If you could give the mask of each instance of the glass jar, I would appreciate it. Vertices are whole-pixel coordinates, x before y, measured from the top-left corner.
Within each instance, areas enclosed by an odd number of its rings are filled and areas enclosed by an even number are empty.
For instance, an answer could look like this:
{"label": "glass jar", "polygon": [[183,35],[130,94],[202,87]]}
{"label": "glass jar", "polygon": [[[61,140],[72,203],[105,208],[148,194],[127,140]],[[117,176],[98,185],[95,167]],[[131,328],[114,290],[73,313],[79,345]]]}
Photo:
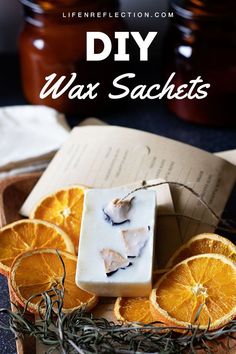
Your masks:
{"label": "glass jar", "polygon": [[174,16],[166,40],[166,49],[165,72],[167,78],[172,72],[176,72],[175,79],[175,84],[180,85],[186,83],[195,78],[201,76],[205,83],[210,83],[211,87],[208,90],[208,96],[204,99],[187,99],[179,100],[175,99],[167,101],[169,108],[180,117],[186,120],[197,123],[216,125],[222,125],[231,124],[236,122],[236,25],[235,17],[236,9],[236,0],[171,0],[171,7],[174,12]]}
{"label": "glass jar", "polygon": [[[112,56],[102,62],[90,62],[86,61],[86,31],[100,31],[106,33],[111,39],[114,38],[114,31],[122,30],[123,24],[120,19],[107,16],[103,18],[95,17],[82,17],[82,13],[110,12],[114,13],[118,8],[118,0],[40,0],[20,0],[23,5],[24,11],[24,25],[20,37],[19,45],[23,88],[26,99],[33,104],[44,104],[55,108],[66,113],[80,113],[88,115],[98,111],[103,103],[103,90],[106,86],[106,82],[114,76],[114,62]],[[85,85],[92,83],[100,82],[103,84],[99,88],[99,93],[96,99],[69,99],[67,94],[62,95],[56,99],[52,99],[51,95],[43,99],[39,97],[41,91],[46,82],[44,78],[56,72],[58,78],[64,75],[66,76],[65,83],[69,81],[73,72],[77,73],[77,78],[73,85]]]}

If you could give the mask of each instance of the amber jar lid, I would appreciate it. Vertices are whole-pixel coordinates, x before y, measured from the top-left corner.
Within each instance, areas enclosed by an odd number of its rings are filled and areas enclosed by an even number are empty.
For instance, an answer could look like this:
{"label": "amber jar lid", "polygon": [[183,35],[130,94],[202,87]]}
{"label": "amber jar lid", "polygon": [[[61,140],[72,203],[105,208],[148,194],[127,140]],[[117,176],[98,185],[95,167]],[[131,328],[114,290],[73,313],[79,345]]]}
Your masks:
{"label": "amber jar lid", "polygon": [[175,12],[179,16],[188,20],[198,20],[203,21],[207,20],[216,21],[233,20],[236,26],[235,16],[236,6],[236,0],[223,0],[225,1],[219,0],[171,0],[171,7]]}
{"label": "amber jar lid", "polygon": [[63,0],[19,0],[22,4],[24,6],[31,9],[34,13],[48,13],[52,12],[52,13],[67,9],[67,7],[71,11],[102,11],[106,10],[109,11],[110,9],[114,10],[119,8],[119,0]]}

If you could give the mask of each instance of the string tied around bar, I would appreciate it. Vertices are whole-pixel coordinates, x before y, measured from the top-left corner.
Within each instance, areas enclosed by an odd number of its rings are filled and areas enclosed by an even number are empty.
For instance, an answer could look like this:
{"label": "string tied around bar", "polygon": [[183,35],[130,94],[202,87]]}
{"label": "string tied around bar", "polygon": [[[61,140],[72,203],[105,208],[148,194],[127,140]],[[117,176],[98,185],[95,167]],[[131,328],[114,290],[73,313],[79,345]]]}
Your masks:
{"label": "string tied around bar", "polygon": [[161,214],[161,218],[163,216],[168,216],[168,217],[172,216],[186,218],[190,220],[205,224],[205,225],[223,230],[224,231],[229,232],[233,234],[236,234],[236,229],[235,222],[227,220],[223,218],[215,212],[211,206],[203,199],[199,193],[198,193],[192,188],[185,184],[179,182],[173,181],[164,181],[155,183],[151,183],[149,184],[144,180],[141,185],[140,187],[135,188],[128,193],[123,197],[120,200],[122,201],[126,199],[131,195],[140,190],[144,190],[149,188],[158,187],[164,185],[174,186],[177,187],[182,188],[188,191],[208,210],[211,215],[216,221],[216,225],[205,222],[199,219],[194,218],[194,217],[177,213],[169,214]]}

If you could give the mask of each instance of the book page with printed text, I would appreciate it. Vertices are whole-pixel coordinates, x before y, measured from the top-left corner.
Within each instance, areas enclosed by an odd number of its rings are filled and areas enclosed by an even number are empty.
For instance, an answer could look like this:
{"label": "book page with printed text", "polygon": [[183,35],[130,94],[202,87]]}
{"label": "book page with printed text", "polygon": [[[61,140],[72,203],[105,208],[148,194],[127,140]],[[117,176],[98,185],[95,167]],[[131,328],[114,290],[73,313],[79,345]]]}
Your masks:
{"label": "book page with printed text", "polygon": [[[137,181],[156,179],[180,182],[194,189],[219,216],[222,212],[235,182],[236,167],[220,158],[196,148],[176,141],[145,132],[114,126],[86,126],[74,128],[68,140],[58,152],[22,207],[21,213],[27,217],[35,205],[42,197],[64,186],[78,183],[93,187],[106,188],[133,183]],[[176,226],[176,218],[163,216],[162,223],[163,243],[168,245],[167,252],[162,252],[163,256],[162,265],[176,248],[192,236],[202,232],[210,232],[215,229],[210,225],[217,226],[217,221],[195,196],[183,188],[171,186],[171,189],[175,212],[191,218],[181,217],[177,218],[179,230]],[[160,207],[159,213],[166,214],[174,213],[167,186],[163,205],[168,205],[162,212]],[[173,241],[168,244],[169,240],[164,241],[166,235],[170,232],[169,238]],[[175,226],[170,230],[166,228],[169,223]],[[194,222],[192,218],[199,220]]]}

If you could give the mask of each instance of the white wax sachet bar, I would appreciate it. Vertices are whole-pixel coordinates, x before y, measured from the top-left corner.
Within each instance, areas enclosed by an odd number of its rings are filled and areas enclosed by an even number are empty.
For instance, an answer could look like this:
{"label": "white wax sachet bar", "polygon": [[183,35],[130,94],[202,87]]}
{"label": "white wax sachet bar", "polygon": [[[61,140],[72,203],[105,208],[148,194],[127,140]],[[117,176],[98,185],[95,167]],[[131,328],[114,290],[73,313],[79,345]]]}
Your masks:
{"label": "white wax sachet bar", "polygon": [[152,288],[152,276],[154,252],[154,243],[156,208],[156,195],[155,191],[145,190],[141,190],[134,193],[123,200],[123,199],[131,189],[121,188],[87,190],[85,195],[81,229],[76,278],[76,284],[81,288],[89,292],[102,296],[127,296],[125,297],[148,296]]}

